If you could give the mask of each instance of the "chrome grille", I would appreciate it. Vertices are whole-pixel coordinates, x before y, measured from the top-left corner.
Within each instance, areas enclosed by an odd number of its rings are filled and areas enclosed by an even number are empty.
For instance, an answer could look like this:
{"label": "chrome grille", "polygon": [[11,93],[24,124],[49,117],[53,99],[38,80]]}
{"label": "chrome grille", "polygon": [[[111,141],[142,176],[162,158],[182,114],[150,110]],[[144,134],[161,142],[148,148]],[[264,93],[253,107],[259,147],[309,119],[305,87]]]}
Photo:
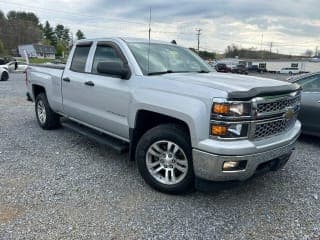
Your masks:
{"label": "chrome grille", "polygon": [[278,100],[272,102],[268,102],[262,103],[257,104],[257,113],[259,114],[275,112],[279,112],[283,111],[288,107],[292,107],[296,108],[299,105],[301,96],[300,95],[296,95],[295,97]]}
{"label": "chrome grille", "polygon": [[255,124],[254,138],[258,139],[261,138],[279,134],[293,127],[296,121],[297,117],[296,115],[290,119],[287,119],[283,118],[267,122],[259,123]]}

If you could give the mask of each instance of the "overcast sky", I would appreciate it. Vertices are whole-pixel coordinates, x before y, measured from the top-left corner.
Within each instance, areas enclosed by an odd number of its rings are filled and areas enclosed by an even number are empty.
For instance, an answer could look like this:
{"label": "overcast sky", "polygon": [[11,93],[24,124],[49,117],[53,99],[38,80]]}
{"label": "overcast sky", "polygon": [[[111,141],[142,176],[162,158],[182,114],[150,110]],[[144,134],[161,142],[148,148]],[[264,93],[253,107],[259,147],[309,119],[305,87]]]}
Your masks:
{"label": "overcast sky", "polygon": [[320,0],[210,0],[206,1],[164,0],[140,0],[132,1],[110,0],[34,0],[30,1],[20,0],[11,1],[7,0],[0,0],[0,9],[6,13],[10,10],[17,10],[32,11],[39,17],[41,22],[47,20],[54,25],[60,23],[66,25],[74,32],[78,29],[82,30],[88,38],[110,36],[148,37],[148,29],[149,9],[152,8],[152,16],[151,27],[152,31],[151,38],[168,41],[174,39],[181,45],[189,47],[196,47],[197,43],[196,28],[201,28],[200,48],[220,52],[224,52],[227,45],[234,44],[247,48],[265,49],[269,50],[272,42],[272,51],[291,54],[300,54],[309,49],[315,51],[316,46],[320,44]]}

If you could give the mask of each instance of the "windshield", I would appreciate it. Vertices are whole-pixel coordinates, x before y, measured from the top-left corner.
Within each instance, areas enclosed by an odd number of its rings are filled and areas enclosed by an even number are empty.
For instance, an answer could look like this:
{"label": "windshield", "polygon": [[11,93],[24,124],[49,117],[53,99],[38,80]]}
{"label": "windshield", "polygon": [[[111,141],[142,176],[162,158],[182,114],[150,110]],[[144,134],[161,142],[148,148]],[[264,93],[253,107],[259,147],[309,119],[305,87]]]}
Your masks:
{"label": "windshield", "polygon": [[129,43],[128,45],[140,67],[144,75],[150,75],[170,73],[183,72],[210,72],[210,68],[197,55],[188,49],[172,45],[150,43],[149,61],[148,65],[148,59],[149,43]]}

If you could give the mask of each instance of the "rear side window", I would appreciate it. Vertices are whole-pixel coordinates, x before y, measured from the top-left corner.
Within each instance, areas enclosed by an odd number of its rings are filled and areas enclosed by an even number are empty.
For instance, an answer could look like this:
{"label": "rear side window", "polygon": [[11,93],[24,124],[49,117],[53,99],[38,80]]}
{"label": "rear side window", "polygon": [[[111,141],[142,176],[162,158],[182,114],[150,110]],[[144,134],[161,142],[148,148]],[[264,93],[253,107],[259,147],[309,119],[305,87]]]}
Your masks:
{"label": "rear side window", "polygon": [[98,45],[94,56],[92,69],[92,73],[98,73],[97,68],[98,63],[101,62],[115,62],[123,63],[122,59],[120,57],[117,52],[112,46],[104,45]]}
{"label": "rear side window", "polygon": [[88,56],[89,51],[91,46],[77,46],[74,52],[74,53],[70,69],[71,70],[79,72],[84,72],[85,70],[86,61]]}

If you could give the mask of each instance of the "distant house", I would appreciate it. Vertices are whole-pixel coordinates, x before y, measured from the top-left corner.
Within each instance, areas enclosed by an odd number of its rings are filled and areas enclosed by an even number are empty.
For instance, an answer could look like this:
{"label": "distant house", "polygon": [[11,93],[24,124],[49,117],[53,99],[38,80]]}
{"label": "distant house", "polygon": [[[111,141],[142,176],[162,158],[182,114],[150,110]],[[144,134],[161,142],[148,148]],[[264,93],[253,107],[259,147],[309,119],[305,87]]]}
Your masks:
{"label": "distant house", "polygon": [[55,49],[53,46],[38,44],[28,44],[24,45],[19,45],[18,48],[19,55],[23,57],[24,55],[25,57],[25,51],[28,55],[28,57],[46,58],[51,59],[55,59]]}

